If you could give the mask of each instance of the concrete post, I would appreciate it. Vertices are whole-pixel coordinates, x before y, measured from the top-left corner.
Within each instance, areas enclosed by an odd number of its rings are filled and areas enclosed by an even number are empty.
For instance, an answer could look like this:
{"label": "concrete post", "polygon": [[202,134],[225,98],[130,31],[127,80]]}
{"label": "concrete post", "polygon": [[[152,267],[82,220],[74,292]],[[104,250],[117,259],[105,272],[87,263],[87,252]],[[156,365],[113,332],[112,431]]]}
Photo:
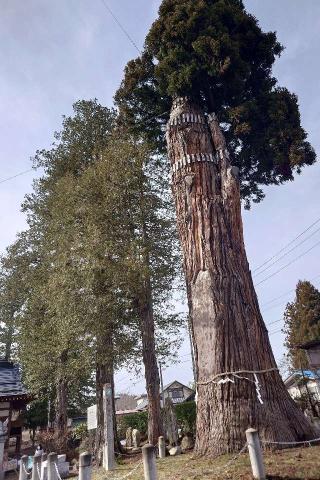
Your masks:
{"label": "concrete post", "polygon": [[103,388],[103,395],[104,417],[104,439],[103,460],[103,464],[104,468],[108,471],[114,470],[115,466],[114,443],[114,437],[113,414],[113,408],[112,389],[111,384],[105,384]]}
{"label": "concrete post", "polygon": [[41,455],[36,455],[33,457],[32,476],[32,480],[40,480],[41,472]]}
{"label": "concrete post", "polygon": [[158,480],[156,462],[155,451],[155,447],[150,444],[146,444],[142,449],[143,462],[144,470],[144,479],[147,480]]}
{"label": "concrete post", "polygon": [[4,448],[6,440],[6,433],[0,433],[0,480],[3,480],[5,475],[4,467]]}
{"label": "concrete post", "polygon": [[163,436],[160,436],[158,440],[158,446],[159,458],[161,459],[166,457],[166,451],[165,440]]}
{"label": "concrete post", "polygon": [[45,478],[44,472],[45,470],[45,463],[47,460],[47,453],[43,453],[41,456],[41,466],[40,470],[41,474],[41,478]]}
{"label": "concrete post", "polygon": [[47,458],[47,480],[58,480],[55,464],[57,464],[58,458],[56,453],[50,453]]}
{"label": "concrete post", "polygon": [[23,455],[21,458],[20,462],[19,479],[20,480],[27,480],[28,478],[27,471],[28,461],[28,457],[27,455]]}
{"label": "concrete post", "polygon": [[266,476],[262,452],[260,444],[259,436],[257,430],[251,428],[246,431],[246,435],[248,446],[250,460],[254,479],[259,480],[265,480]]}
{"label": "concrete post", "polygon": [[86,452],[85,452],[80,455],[79,460],[79,480],[90,480],[91,476],[91,461],[92,457],[90,453]]}

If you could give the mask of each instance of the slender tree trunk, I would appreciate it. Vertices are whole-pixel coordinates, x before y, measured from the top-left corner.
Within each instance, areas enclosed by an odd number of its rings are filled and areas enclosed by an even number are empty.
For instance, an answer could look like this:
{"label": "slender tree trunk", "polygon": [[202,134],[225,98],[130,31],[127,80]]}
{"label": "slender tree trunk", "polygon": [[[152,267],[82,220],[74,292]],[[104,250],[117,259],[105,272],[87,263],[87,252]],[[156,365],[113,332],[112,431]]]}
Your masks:
{"label": "slender tree trunk", "polygon": [[104,432],[104,420],[103,397],[103,388],[106,383],[111,384],[112,392],[113,420],[115,444],[115,449],[118,450],[118,445],[116,425],[115,405],[114,394],[114,381],[113,352],[112,334],[107,334],[98,342],[98,347],[96,367],[96,391],[97,413],[97,424],[95,446],[95,454],[98,464],[101,465],[103,458]]}
{"label": "slender tree trunk", "polygon": [[146,216],[144,210],[144,191],[141,187],[140,196],[141,219],[143,251],[143,270],[145,271],[140,290],[135,302],[140,322],[140,326],[142,345],[142,356],[144,365],[148,406],[148,441],[153,445],[157,445],[159,436],[162,435],[163,429],[161,415],[160,390],[160,380],[156,353],[155,338],[155,327],[153,305],[152,287],[150,273],[150,258],[148,248],[149,241],[147,227],[145,220]]}
{"label": "slender tree trunk", "polygon": [[145,372],[146,387],[148,403],[148,440],[152,445],[156,445],[159,437],[162,433],[160,398],[160,381],[156,355],[155,342],[155,333],[150,278],[145,281],[145,293],[144,297],[138,299],[138,306],[141,330],[142,348],[142,353]]}
{"label": "slender tree trunk", "polygon": [[[161,407],[160,402],[160,380],[156,354],[155,341],[155,330],[153,308],[152,290],[150,277],[147,274],[144,280],[143,288],[135,302],[140,322],[140,328],[142,344],[142,354],[145,372],[146,387],[148,404],[148,437],[149,443],[156,445],[159,437],[162,433]],[[147,255],[144,262],[149,266],[149,260]]]}
{"label": "slender tree trunk", "polygon": [[12,349],[14,333],[14,327],[13,323],[11,324],[9,324],[8,328],[7,328],[5,344],[5,359],[8,361],[10,361],[12,353]]}
{"label": "slender tree trunk", "polygon": [[67,384],[64,378],[60,378],[57,383],[56,388],[56,427],[59,435],[64,435],[67,430]]}
{"label": "slender tree trunk", "polygon": [[[224,137],[214,116],[205,117],[202,111],[185,98],[174,101],[167,132],[168,151],[173,173],[173,191],[175,200],[179,233],[184,255],[184,263],[195,347],[198,389],[196,453],[215,455],[239,450],[245,444],[245,430],[249,427],[258,428],[262,440],[279,441],[292,441],[310,438],[313,434],[309,423],[289,395],[277,369],[269,341],[268,334],[260,312],[245,251],[241,213],[240,194],[237,168],[231,167]],[[225,373],[241,371],[237,376]],[[258,372],[256,374],[244,372],[245,370]]]}

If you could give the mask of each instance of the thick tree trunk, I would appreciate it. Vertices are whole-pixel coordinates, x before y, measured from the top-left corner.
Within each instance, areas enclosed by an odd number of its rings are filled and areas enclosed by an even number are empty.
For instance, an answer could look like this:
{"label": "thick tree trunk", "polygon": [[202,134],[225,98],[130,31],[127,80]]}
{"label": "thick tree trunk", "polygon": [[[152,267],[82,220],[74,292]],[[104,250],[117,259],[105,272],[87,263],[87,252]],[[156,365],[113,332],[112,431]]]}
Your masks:
{"label": "thick tree trunk", "polygon": [[[244,246],[238,173],[236,168],[231,167],[224,137],[214,116],[205,117],[202,111],[185,98],[180,98],[174,102],[167,130],[168,151],[171,164],[179,233],[184,255],[184,263],[197,366],[198,397],[196,453],[215,455],[239,450],[245,444],[245,430],[249,427],[258,428],[262,440],[279,441],[293,441],[308,438],[313,435],[310,425],[288,394],[276,366],[268,337],[268,333],[260,313]],[[226,372],[242,372],[235,376]],[[257,372],[256,376],[244,371]]]}
{"label": "thick tree trunk", "polygon": [[160,381],[156,355],[155,342],[155,332],[152,297],[151,283],[149,277],[145,282],[145,286],[143,298],[138,298],[138,308],[140,320],[142,345],[142,353],[145,372],[146,387],[148,403],[148,437],[149,443],[156,445],[159,437],[162,433],[161,409],[160,404]]}
{"label": "thick tree trunk", "polygon": [[113,422],[114,428],[115,450],[118,451],[118,442],[117,437],[116,422],[114,392],[114,374],[112,350],[113,350],[112,339],[112,334],[105,336],[104,341],[100,340],[98,347],[96,369],[96,391],[97,413],[97,424],[95,444],[95,455],[98,465],[102,465],[103,457],[104,433],[104,420],[103,397],[103,388],[106,383],[111,384],[112,390]]}
{"label": "thick tree trunk", "polygon": [[67,384],[64,378],[60,378],[57,383],[56,388],[56,426],[59,436],[65,434],[67,430]]}

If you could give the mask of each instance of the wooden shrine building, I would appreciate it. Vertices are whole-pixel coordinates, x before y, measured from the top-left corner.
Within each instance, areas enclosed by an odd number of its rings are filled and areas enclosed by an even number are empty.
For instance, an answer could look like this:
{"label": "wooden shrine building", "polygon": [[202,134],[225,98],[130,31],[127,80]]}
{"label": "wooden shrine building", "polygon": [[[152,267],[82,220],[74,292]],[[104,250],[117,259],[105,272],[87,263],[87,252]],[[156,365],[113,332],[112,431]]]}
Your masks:
{"label": "wooden shrine building", "polygon": [[25,411],[27,403],[32,399],[21,382],[21,377],[18,365],[16,365],[12,362],[0,358],[0,421],[3,422],[8,419],[8,440],[12,437],[16,437],[16,454],[20,454],[23,423],[23,412]]}

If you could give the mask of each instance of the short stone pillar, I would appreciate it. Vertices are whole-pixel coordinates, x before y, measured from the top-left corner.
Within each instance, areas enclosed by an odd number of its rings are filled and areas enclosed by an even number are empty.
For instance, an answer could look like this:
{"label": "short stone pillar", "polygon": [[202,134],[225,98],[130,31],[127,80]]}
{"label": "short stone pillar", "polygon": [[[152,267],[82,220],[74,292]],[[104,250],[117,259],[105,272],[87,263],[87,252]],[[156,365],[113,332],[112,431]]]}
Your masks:
{"label": "short stone pillar", "polygon": [[46,467],[47,457],[47,453],[43,453],[41,456],[41,468],[40,466],[41,477],[43,480],[46,476]]}
{"label": "short stone pillar", "polygon": [[250,460],[254,479],[259,480],[265,480],[266,476],[261,447],[259,438],[258,431],[252,428],[246,430],[246,435],[248,446]]}
{"label": "short stone pillar", "polygon": [[162,436],[160,436],[158,440],[158,450],[159,458],[161,459],[166,457],[166,453],[165,438]]}
{"label": "short stone pillar", "polygon": [[79,460],[79,480],[90,480],[91,476],[91,463],[92,457],[90,453],[89,452],[85,452],[80,455]]}
{"label": "short stone pillar", "polygon": [[19,480],[28,480],[28,473],[27,469],[28,465],[28,457],[27,455],[23,455],[21,458],[20,463],[19,476]]}
{"label": "short stone pillar", "polygon": [[57,472],[56,467],[57,467],[58,457],[56,453],[50,453],[47,457],[47,480],[58,480]]}
{"label": "short stone pillar", "polygon": [[143,462],[144,470],[144,479],[147,480],[158,480],[156,462],[155,452],[155,448],[154,446],[150,444],[146,444],[142,449]]}
{"label": "short stone pillar", "polygon": [[36,455],[33,457],[32,474],[32,480],[40,480],[41,476],[41,455]]}

